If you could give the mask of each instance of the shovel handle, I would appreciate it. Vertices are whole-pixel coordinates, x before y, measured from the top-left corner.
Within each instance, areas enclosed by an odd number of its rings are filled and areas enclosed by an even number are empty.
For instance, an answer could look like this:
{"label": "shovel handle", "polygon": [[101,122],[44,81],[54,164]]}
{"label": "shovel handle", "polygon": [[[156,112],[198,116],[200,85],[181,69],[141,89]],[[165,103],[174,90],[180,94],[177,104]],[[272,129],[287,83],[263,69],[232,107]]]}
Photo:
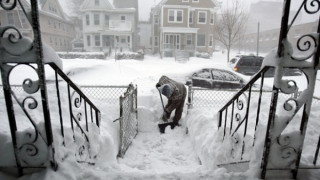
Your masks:
{"label": "shovel handle", "polygon": [[158,89],[160,97],[162,104],[163,109],[165,112],[165,109],[162,96],[160,90]]}

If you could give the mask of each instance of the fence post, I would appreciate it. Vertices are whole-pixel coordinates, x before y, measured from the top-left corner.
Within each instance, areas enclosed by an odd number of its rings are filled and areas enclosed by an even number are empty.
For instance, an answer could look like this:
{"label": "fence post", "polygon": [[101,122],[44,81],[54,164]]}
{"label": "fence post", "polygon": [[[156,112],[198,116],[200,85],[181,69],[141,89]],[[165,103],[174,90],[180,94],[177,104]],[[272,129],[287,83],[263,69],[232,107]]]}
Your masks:
{"label": "fence post", "polygon": [[192,82],[190,81],[187,82],[188,86],[188,101],[187,106],[188,104],[188,109],[192,109],[193,107],[193,95],[192,86]]}

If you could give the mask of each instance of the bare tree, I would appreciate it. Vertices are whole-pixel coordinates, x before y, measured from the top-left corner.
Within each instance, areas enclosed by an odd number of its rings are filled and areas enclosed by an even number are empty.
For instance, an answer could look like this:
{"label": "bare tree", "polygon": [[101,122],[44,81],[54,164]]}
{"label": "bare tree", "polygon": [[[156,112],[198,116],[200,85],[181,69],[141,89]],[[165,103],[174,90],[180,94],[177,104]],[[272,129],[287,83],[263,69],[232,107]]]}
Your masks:
{"label": "bare tree", "polygon": [[229,63],[230,54],[230,51],[232,47],[238,41],[236,41],[244,30],[245,29],[245,25],[248,19],[248,15],[245,11],[244,7],[242,6],[238,0],[234,0],[236,1],[232,1],[232,5],[233,6],[222,9],[221,8],[221,12],[220,17],[219,15],[215,24],[215,36],[216,40],[220,41],[227,49],[227,59]]}

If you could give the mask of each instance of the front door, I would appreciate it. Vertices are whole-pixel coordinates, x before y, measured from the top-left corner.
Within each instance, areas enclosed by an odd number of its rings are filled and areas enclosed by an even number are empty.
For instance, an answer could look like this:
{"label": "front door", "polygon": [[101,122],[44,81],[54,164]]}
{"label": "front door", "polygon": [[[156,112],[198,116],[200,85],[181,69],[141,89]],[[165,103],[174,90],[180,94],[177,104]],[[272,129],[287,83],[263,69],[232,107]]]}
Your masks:
{"label": "front door", "polygon": [[108,47],[109,49],[109,47],[113,48],[114,46],[114,39],[112,35],[103,35],[102,38],[103,47]]}
{"label": "front door", "polygon": [[166,34],[165,38],[166,46],[167,48],[174,49],[180,49],[180,35],[178,34]]}

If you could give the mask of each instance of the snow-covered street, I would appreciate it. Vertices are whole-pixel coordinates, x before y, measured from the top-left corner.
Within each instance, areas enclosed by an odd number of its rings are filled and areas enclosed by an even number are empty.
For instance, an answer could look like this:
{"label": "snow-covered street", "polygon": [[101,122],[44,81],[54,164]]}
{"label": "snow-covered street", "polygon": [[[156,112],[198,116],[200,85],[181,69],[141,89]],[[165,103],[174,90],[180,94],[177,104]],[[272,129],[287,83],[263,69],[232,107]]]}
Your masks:
{"label": "snow-covered street", "polygon": [[[108,105],[103,100],[91,99],[102,112],[100,135],[93,133],[92,147],[98,154],[95,165],[91,165],[83,163],[75,163],[74,150],[60,147],[61,141],[59,134],[59,118],[52,113],[58,164],[59,168],[56,172],[49,168],[42,172],[24,176],[18,179],[26,180],[37,179],[64,179],[75,180],[94,179],[98,180],[107,179],[174,179],[184,179],[188,180],[199,179],[207,180],[246,179],[257,179],[256,169],[261,163],[258,155],[250,156],[251,162],[249,172],[228,172],[225,168],[217,167],[218,161],[226,157],[232,145],[228,141],[222,145],[221,134],[217,127],[216,108],[205,109],[195,108],[187,113],[187,105],[185,105],[181,122],[182,126],[171,129],[167,127],[165,134],[160,134],[157,125],[162,113],[162,107],[158,91],[154,86],[162,75],[166,75],[180,82],[185,82],[187,76],[202,68],[209,67],[229,68],[226,64],[225,54],[217,53],[210,59],[192,58],[186,63],[175,62],[173,58],[161,59],[155,56],[147,56],[144,61],[129,60],[115,61],[114,59],[106,60],[63,59],[64,72],[78,85],[127,85],[132,82],[138,86],[138,117],[139,131],[123,158],[117,158],[119,143],[119,124],[112,121],[119,117],[118,108]],[[9,141],[7,125],[0,125],[1,136],[4,142]],[[320,114],[313,111],[310,122],[315,129],[319,124],[315,120]],[[47,76],[49,80],[53,78],[53,73],[47,68]],[[16,179],[0,173],[0,179]],[[317,172],[307,176],[310,180],[317,176]],[[257,139],[257,146],[263,142],[263,136]],[[268,111],[264,109],[261,113],[263,118]],[[315,151],[311,150],[305,156],[306,158]],[[6,145],[0,152],[5,155]],[[310,136],[317,138],[313,130]],[[2,107],[4,102],[2,97],[0,101]],[[1,116],[5,112],[1,109]],[[309,147],[315,147],[311,143]],[[12,79],[13,84],[16,79]],[[247,79],[251,78],[243,76]]]}

